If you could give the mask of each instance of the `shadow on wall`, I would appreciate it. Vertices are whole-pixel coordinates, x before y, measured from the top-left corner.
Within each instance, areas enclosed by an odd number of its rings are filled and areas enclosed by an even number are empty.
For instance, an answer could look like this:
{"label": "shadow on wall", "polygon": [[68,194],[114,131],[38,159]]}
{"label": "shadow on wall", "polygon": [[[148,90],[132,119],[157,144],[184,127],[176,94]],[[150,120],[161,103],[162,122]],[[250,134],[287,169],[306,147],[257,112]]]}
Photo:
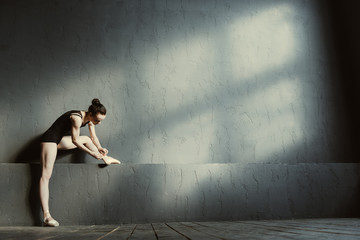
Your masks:
{"label": "shadow on wall", "polygon": [[39,194],[39,183],[41,174],[41,170],[40,165],[36,164],[30,164],[30,171],[31,175],[30,178],[31,180],[30,187],[28,195],[28,202],[29,212],[31,213],[32,219],[32,225],[36,226],[40,226],[42,224],[41,217],[41,208]]}
{"label": "shadow on wall", "polygon": [[31,139],[23,146],[19,149],[18,154],[15,158],[15,163],[39,163],[40,161],[40,147],[41,135],[39,135]]}
{"label": "shadow on wall", "polygon": [[40,146],[41,134],[28,141],[26,145],[25,145],[20,149],[18,154],[15,158],[15,163],[33,163],[29,164],[30,170],[29,176],[30,188],[28,194],[28,207],[32,217],[32,225],[38,226],[41,225],[41,218],[39,192],[39,184],[41,173],[41,169],[39,164],[34,164],[40,162]]}
{"label": "shadow on wall", "polygon": [[[359,89],[360,89],[358,65],[359,64],[358,57],[360,53],[360,48],[358,43],[360,39],[360,29],[352,27],[354,22],[359,22],[360,18],[358,12],[360,8],[360,4],[357,2],[352,2],[351,5],[341,2],[326,1],[329,11],[329,18],[328,29],[330,37],[328,38],[334,46],[336,57],[335,59],[341,80],[338,84],[339,91],[342,93],[344,104],[344,112],[349,117],[344,120],[344,124],[349,140],[347,143],[350,149],[357,149],[359,145],[359,140],[360,128],[358,123],[360,119],[359,115],[356,110],[358,110],[360,106]],[[356,152],[352,160],[354,162],[360,162]]]}
{"label": "shadow on wall", "polygon": [[[40,163],[41,135],[39,135],[30,140],[20,149],[18,154],[15,158],[15,163]],[[59,151],[58,150],[57,156],[56,163],[85,163],[85,161],[86,153],[85,153],[78,149],[71,149],[73,150]]]}

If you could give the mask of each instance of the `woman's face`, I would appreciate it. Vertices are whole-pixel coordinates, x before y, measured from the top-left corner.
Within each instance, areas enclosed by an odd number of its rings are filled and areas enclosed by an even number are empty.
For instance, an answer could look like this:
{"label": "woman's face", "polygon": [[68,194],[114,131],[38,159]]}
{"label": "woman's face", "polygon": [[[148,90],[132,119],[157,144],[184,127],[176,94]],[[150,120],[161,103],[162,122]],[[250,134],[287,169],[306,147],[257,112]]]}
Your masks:
{"label": "woman's face", "polygon": [[106,115],[99,113],[98,113],[94,116],[93,114],[91,117],[91,122],[95,125],[101,124],[101,120],[102,122],[106,117]]}

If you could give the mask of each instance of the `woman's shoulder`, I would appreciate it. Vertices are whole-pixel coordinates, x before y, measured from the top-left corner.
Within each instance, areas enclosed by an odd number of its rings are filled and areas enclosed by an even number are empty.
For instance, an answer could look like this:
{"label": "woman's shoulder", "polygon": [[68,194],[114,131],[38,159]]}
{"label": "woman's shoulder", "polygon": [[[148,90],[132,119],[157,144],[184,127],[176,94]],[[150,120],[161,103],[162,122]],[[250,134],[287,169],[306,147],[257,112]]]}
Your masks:
{"label": "woman's shoulder", "polygon": [[81,116],[74,114],[72,114],[69,116],[70,120],[74,126],[79,126],[79,128],[82,124],[82,117],[79,117]]}
{"label": "woman's shoulder", "polygon": [[81,118],[82,119],[84,117],[85,113],[84,111],[78,110],[70,110],[72,111],[67,111],[69,112],[65,113],[71,116],[77,116]]}

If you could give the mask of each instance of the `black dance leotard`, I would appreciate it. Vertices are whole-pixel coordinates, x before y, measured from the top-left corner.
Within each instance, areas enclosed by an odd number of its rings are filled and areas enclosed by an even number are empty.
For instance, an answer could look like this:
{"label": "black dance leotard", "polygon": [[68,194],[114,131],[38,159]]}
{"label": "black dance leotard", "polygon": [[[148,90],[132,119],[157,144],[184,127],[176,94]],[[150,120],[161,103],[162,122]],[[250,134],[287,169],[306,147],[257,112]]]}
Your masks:
{"label": "black dance leotard", "polygon": [[[65,113],[58,118],[52,125],[42,136],[41,142],[53,142],[58,144],[61,140],[63,136],[67,135],[71,135],[71,131],[72,125],[71,121],[70,116],[73,115],[81,117],[81,119],[83,118],[80,110],[73,110]],[[84,126],[89,123],[89,121],[81,125],[81,127],[85,127]]]}

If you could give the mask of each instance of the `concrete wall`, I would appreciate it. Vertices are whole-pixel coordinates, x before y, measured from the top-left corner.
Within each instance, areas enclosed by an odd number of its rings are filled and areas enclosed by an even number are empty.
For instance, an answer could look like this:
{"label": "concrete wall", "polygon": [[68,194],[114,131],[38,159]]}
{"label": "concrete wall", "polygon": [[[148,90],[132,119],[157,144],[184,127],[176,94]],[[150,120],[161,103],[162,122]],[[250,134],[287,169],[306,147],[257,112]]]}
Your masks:
{"label": "concrete wall", "polygon": [[[57,164],[50,187],[51,191],[50,207],[53,215],[62,225],[109,224],[152,222],[197,221],[253,219],[274,219],[324,217],[359,217],[359,212],[357,206],[360,200],[358,192],[360,168],[358,164],[257,164],[238,164],[129,164],[100,168],[95,164]],[[40,225],[40,209],[38,195],[39,164],[2,164],[2,173],[0,177],[0,193],[2,197],[0,208],[0,225]]]}
{"label": "concrete wall", "polygon": [[[347,43],[338,36],[359,33],[343,27],[353,22],[357,6],[334,6],[324,1],[299,0],[295,1],[164,1],[18,1],[0,2],[0,112],[0,156],[2,184],[1,195],[7,199],[0,209],[1,224],[29,224],[35,215],[36,202],[33,197],[27,198],[26,192],[36,192],[36,183],[39,173],[35,163],[39,160],[38,138],[60,114],[70,109],[86,109],[94,97],[100,98],[108,110],[107,119],[96,129],[102,145],[109,149],[111,155],[121,160],[125,165],[98,170],[95,160],[76,150],[59,154],[52,184],[52,207],[62,221],[69,224],[168,220],[309,217],[347,215],[349,205],[342,205],[342,199],[326,198],[328,190],[331,196],[350,190],[344,200],[359,213],[354,200],[358,199],[358,165],[349,163],[359,162],[356,150],[358,145],[355,109],[359,106],[356,80],[359,75],[355,64],[357,47],[351,48],[358,38],[350,38]],[[236,185],[238,194],[219,192],[226,204],[218,200],[218,195],[203,194],[204,190],[194,187],[195,201],[188,192],[166,191],[180,178],[189,183],[196,181],[193,173],[202,172],[206,186],[222,183],[212,178],[210,169],[218,169],[220,178],[229,179],[233,176],[247,183],[256,179],[258,190],[253,196],[257,204],[266,196],[286,194],[291,190],[284,185],[288,177],[288,163],[296,173],[293,180],[295,187],[291,205],[287,198],[277,200],[277,205],[288,204],[288,211],[271,206],[243,208],[243,198],[251,184]],[[160,195],[151,195],[152,206],[175,199],[182,201],[178,208],[162,206],[149,211],[142,194],[152,192],[147,181],[160,182]],[[303,168],[310,169],[315,165],[326,172],[318,184],[301,185]],[[113,188],[92,192],[93,185],[83,179],[97,177],[102,181],[110,183]],[[340,189],[326,183],[333,173],[355,168],[347,179],[345,174],[336,175]],[[270,187],[259,184],[268,182],[270,174],[279,175],[282,182]],[[311,198],[324,200],[323,205],[301,196],[302,187],[308,190]],[[62,201],[59,188],[72,194]],[[103,206],[94,213],[93,200]],[[27,203],[16,212],[14,202],[20,204]],[[318,172],[309,172],[314,183]],[[68,210],[76,205],[81,208],[78,212]],[[255,173],[249,175],[240,169],[250,169]],[[215,217],[211,212],[212,208],[218,209]],[[189,212],[186,200],[194,210]],[[102,209],[108,213],[101,219]],[[128,180],[131,187],[122,185]],[[130,206],[131,212],[126,212],[126,206]],[[164,175],[168,185],[164,184]]]}
{"label": "concrete wall", "polygon": [[[86,109],[94,96],[101,99],[109,111],[107,119],[97,128],[101,141],[113,155],[128,163],[230,163],[263,162],[279,163],[352,161],[346,126],[343,93],[338,91],[340,77],[334,49],[327,30],[329,24],[324,7],[315,1],[128,1],[8,1],[1,3],[1,48],[0,65],[2,86],[0,91],[1,97],[0,135],[3,141],[0,147],[0,162],[29,162],[29,158],[18,154],[30,147],[35,138],[46,130],[59,115],[70,109]],[[66,156],[62,161],[71,162],[70,156]]]}

